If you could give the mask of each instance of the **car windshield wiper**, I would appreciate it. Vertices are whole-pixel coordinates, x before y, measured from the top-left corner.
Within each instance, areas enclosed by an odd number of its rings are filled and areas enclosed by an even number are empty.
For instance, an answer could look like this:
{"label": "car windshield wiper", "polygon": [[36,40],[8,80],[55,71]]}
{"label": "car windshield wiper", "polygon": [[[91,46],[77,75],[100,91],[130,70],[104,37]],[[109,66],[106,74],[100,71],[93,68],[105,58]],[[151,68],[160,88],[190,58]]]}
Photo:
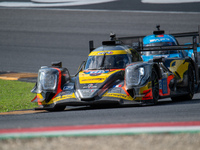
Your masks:
{"label": "car windshield wiper", "polygon": [[99,70],[96,68],[89,68],[86,70]]}
{"label": "car windshield wiper", "polygon": [[99,67],[98,70],[104,70],[109,68],[103,67]]}
{"label": "car windshield wiper", "polygon": [[113,69],[119,69],[116,67],[112,67],[108,66],[110,67],[104,66],[103,67],[99,67],[98,70],[103,70],[110,69],[108,70]]}
{"label": "car windshield wiper", "polygon": [[104,62],[106,57],[106,53],[105,53],[102,60],[100,67],[100,68],[104,68]]}

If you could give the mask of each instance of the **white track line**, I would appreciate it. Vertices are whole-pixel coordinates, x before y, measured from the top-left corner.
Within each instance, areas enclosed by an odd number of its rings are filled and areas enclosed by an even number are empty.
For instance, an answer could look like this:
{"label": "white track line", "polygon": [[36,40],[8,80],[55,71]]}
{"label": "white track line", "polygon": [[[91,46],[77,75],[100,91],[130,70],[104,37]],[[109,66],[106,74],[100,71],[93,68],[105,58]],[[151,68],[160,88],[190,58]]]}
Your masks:
{"label": "white track line", "polygon": [[142,3],[152,3],[165,4],[169,4],[172,3],[170,4],[174,3],[172,4],[177,3],[189,3],[196,2],[200,2],[200,0],[141,0]]}
{"label": "white track line", "polygon": [[[0,6],[5,7],[53,7],[70,6],[74,6],[85,5],[96,4],[110,2],[115,1],[117,0],[57,0],[59,1],[51,0],[47,0],[44,4],[44,0],[35,0],[34,1],[39,3],[29,2],[10,2],[8,1],[0,2]],[[53,1],[52,2],[52,3],[49,2]]]}
{"label": "white track line", "polygon": [[[38,7],[37,10],[41,10],[46,11],[44,10],[60,11],[69,11],[74,12],[72,11],[87,12],[115,12],[132,13],[148,13],[161,14],[159,13],[166,14],[188,14],[195,15],[195,14],[199,15],[200,13],[200,12],[192,12],[176,11],[148,11],[140,10],[142,11],[136,10],[112,10],[96,9],[72,9],[58,8],[54,9],[56,8],[48,8],[42,9],[42,7]],[[32,9],[36,10],[35,9],[34,7],[29,7],[28,8],[28,4],[26,5],[27,7],[22,7],[21,5],[17,4],[19,2],[16,2],[16,5],[14,4],[10,5],[11,3],[15,3],[13,2],[0,2],[0,8],[1,6],[4,7],[14,7],[12,8],[16,7],[22,9]],[[15,6],[13,6],[11,5],[15,5]],[[2,7],[1,9],[3,9]]]}

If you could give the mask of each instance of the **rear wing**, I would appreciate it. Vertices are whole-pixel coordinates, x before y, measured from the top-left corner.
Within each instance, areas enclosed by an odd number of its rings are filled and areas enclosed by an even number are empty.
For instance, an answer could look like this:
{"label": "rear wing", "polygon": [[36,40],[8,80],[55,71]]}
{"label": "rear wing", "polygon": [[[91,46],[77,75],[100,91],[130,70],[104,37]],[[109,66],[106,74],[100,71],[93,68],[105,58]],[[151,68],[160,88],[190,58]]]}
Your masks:
{"label": "rear wing", "polygon": [[[125,44],[135,47],[139,47],[141,50],[143,46],[143,38],[147,35],[140,35],[142,36],[138,36],[122,37],[117,37],[116,39],[123,42]],[[194,32],[190,32],[178,33],[170,33],[170,35],[174,36],[176,39],[189,37],[193,37],[196,38],[192,41],[196,40],[197,42],[197,36],[198,38],[199,43],[200,41],[200,36],[199,38],[200,32],[200,24],[198,27],[198,31]],[[192,43],[194,43],[193,41]]]}
{"label": "rear wing", "polygon": [[[189,44],[180,44],[176,46],[157,46],[143,47],[143,39],[146,35],[137,36],[123,37],[116,37],[116,35],[112,33],[110,36],[111,40],[110,42],[113,44],[114,40],[116,43],[120,43],[120,42],[126,45],[129,45],[139,51],[153,51],[178,50],[191,50],[192,48],[194,55],[194,59],[195,63],[200,65],[200,57],[198,61],[197,47],[200,40],[200,24],[198,27],[198,31],[194,32],[175,33],[169,34],[175,37],[176,39],[185,38],[190,38],[190,40],[191,40]],[[95,49],[94,46],[93,41],[89,41],[89,52],[90,52]],[[163,35],[164,31],[159,29],[160,27],[158,24],[157,29],[158,27],[158,31],[154,31],[154,34],[159,34],[162,32]],[[199,54],[200,56],[200,51]]]}
{"label": "rear wing", "polygon": [[[193,49],[194,55],[194,59],[196,63],[200,65],[200,62],[198,62],[197,48],[198,44],[200,41],[200,24],[198,27],[198,31],[194,32],[175,33],[169,34],[175,37],[176,39],[185,38],[190,38],[191,41],[187,45],[185,44],[180,44],[177,46],[161,46],[157,47],[155,46],[151,46],[147,48],[143,47],[143,39],[145,36],[146,35],[140,36],[122,37],[117,37],[116,39],[120,41],[124,44],[130,45],[131,46],[139,51],[150,51],[173,50],[188,50]],[[157,33],[158,32],[161,31],[163,31],[158,29]],[[154,31],[155,34],[156,31]]]}

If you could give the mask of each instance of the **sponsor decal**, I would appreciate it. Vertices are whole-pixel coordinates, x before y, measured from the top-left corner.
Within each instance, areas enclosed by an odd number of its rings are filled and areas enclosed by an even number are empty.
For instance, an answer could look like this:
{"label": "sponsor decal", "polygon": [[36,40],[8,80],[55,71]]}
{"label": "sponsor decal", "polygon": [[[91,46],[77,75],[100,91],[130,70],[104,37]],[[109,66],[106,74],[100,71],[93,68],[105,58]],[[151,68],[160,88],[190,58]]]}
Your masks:
{"label": "sponsor decal", "polygon": [[118,84],[120,85],[114,85],[113,88],[116,87],[122,87],[122,84]]}
{"label": "sponsor decal", "polygon": [[73,86],[65,86],[64,85],[63,90],[71,90],[75,87]]}
{"label": "sponsor decal", "polygon": [[159,80],[159,89],[162,89],[162,80],[163,79]]}
{"label": "sponsor decal", "polygon": [[162,57],[167,58],[171,55],[166,54],[165,55],[161,55],[153,56],[153,58],[159,58]]}
{"label": "sponsor decal", "polygon": [[107,93],[102,96],[113,97],[120,98],[121,99],[132,100],[134,99],[130,96],[125,95],[127,94],[115,93]]}
{"label": "sponsor decal", "polygon": [[110,71],[108,70],[99,70],[95,71],[84,72],[85,74],[89,74],[91,76],[96,76],[100,75],[104,73],[108,73]]}
{"label": "sponsor decal", "polygon": [[103,78],[94,78],[90,79],[84,79],[81,81],[100,81],[105,79]]}
{"label": "sponsor decal", "polygon": [[154,37],[164,37],[164,35],[157,35]]}
{"label": "sponsor decal", "polygon": [[118,88],[114,88],[109,91],[112,93],[121,93],[121,89]]}
{"label": "sponsor decal", "polygon": [[98,55],[105,54],[113,54],[113,52],[111,51],[107,52],[99,52]]}
{"label": "sponsor decal", "polygon": [[94,94],[95,90],[91,89],[87,90],[81,90],[81,95],[84,96],[92,96],[90,95]]}
{"label": "sponsor decal", "polygon": [[166,41],[170,41],[170,39],[168,38],[161,38],[157,39],[151,39],[150,42],[159,42]]}
{"label": "sponsor decal", "polygon": [[97,88],[97,86],[91,83],[92,84],[89,84],[85,86],[83,86],[83,89],[92,89]]}
{"label": "sponsor decal", "polygon": [[163,79],[162,80],[162,90],[163,94],[169,93],[168,92],[167,83],[167,79],[165,78]]}
{"label": "sponsor decal", "polygon": [[74,92],[72,95],[64,95],[56,97],[53,99],[54,102],[62,100],[71,98],[75,98]]}

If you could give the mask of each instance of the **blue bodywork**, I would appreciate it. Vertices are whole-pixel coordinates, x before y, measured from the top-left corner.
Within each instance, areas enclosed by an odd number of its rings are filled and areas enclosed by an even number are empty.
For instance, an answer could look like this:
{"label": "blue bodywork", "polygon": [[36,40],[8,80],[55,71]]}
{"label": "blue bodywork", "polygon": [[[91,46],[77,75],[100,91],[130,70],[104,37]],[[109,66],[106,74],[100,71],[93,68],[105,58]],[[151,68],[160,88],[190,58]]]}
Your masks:
{"label": "blue bodywork", "polygon": [[[192,58],[193,60],[194,58],[194,56],[193,49],[189,49],[191,50],[185,50],[186,57],[187,56],[188,56]],[[200,47],[197,47],[197,52],[200,52]]]}
{"label": "blue bodywork", "polygon": [[[162,34],[158,35],[154,34],[153,35],[149,35],[143,38],[143,45],[144,47],[159,46],[171,46],[178,45],[177,40],[171,35],[166,34]],[[161,57],[161,56],[166,58],[170,58],[174,57],[183,58],[184,56],[182,52],[183,51],[146,51],[148,52],[143,52],[142,55],[143,61],[148,61],[154,58],[155,57]]]}
{"label": "blue bodywork", "polygon": [[160,57],[171,58],[177,57],[178,58],[183,58],[183,54],[182,53],[178,53],[176,54],[171,54],[157,55],[151,55],[145,56],[147,55],[142,55],[143,61],[148,61],[156,57]]}
{"label": "blue bodywork", "polygon": [[165,42],[169,42],[169,45],[171,43],[175,43],[173,44],[177,45],[177,41],[176,40],[173,36],[166,34],[157,35],[153,34],[154,35],[149,35],[143,38],[143,42],[144,46],[148,44],[155,43]]}

